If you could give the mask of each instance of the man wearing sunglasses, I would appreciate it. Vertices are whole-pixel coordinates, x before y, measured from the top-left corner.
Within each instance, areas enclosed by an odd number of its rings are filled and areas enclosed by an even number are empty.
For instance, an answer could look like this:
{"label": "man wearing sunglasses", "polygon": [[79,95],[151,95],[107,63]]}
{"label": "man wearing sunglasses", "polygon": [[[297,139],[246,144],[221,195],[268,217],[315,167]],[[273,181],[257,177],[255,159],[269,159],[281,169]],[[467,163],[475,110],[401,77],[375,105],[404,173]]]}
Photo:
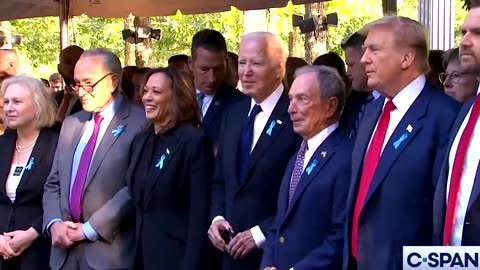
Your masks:
{"label": "man wearing sunglasses", "polygon": [[45,185],[44,198],[44,231],[51,236],[52,246],[50,266],[53,270],[64,269],[72,270],[97,269],[129,269],[133,263],[133,254],[130,250],[133,244],[133,228],[125,221],[133,210],[127,190],[124,177],[129,160],[129,146],[135,136],[144,126],[146,122],[143,110],[129,102],[119,91],[122,71],[121,64],[117,56],[105,49],[87,50],[82,54],[74,69],[74,82],[71,86],[78,96],[83,106],[83,110],[66,118],[63,123],[52,169]]}
{"label": "man wearing sunglasses", "polygon": [[443,64],[446,71],[439,74],[439,78],[440,82],[444,85],[445,93],[456,99],[458,102],[464,103],[474,96],[475,96],[479,85],[479,83],[476,79],[474,74],[465,70],[465,68],[461,66],[459,55],[459,48],[455,48],[446,52],[443,57]]}

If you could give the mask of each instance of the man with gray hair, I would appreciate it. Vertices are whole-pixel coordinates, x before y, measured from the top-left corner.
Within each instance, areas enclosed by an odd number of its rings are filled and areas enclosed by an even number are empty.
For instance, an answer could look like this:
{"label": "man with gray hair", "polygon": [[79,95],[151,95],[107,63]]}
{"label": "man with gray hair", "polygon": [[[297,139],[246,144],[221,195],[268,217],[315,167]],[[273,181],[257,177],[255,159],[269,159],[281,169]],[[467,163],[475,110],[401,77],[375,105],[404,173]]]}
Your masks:
{"label": "man with gray hair", "polygon": [[134,255],[131,250],[133,244],[134,232],[131,220],[133,211],[133,205],[127,190],[125,176],[129,161],[129,147],[136,134],[140,132],[146,123],[143,110],[130,103],[119,91],[122,73],[121,65],[117,56],[105,49],[94,49],[83,52],[75,67],[73,88],[82,103],[83,110],[66,118],[63,123],[52,169],[45,185],[43,202],[44,212],[44,231],[51,236],[52,246],[50,265],[52,269],[80,270],[89,269],[129,269],[133,266]]}
{"label": "man with gray hair", "polygon": [[458,103],[427,81],[424,74],[428,71],[428,52],[427,31],[420,23],[409,18],[396,16],[386,16],[367,25],[362,62],[365,66],[368,87],[377,90],[382,96],[367,106],[357,134],[352,155],[352,176],[347,205],[346,239],[344,257],[344,269],[372,270],[387,269],[402,269],[402,258],[403,246],[427,246],[432,244],[432,210],[434,190],[448,142],[450,130],[460,107]]}
{"label": "man with gray hair", "polygon": [[295,134],[287,111],[289,102],[287,91],[282,87],[282,81],[285,74],[286,53],[278,37],[269,32],[254,32],[245,35],[240,43],[239,56],[239,75],[244,93],[249,97],[243,97],[226,111],[221,129],[222,138],[220,140],[214,179],[212,199],[212,224],[208,232],[209,237],[213,245],[224,252],[222,270],[259,270],[263,246],[266,240],[265,236],[274,219],[278,193],[284,169],[296,149],[299,139]]}
{"label": "man with gray hair", "polygon": [[350,179],[352,143],[339,127],[339,120],[345,101],[345,84],[336,70],[325,66],[307,66],[297,70],[295,79],[289,92],[290,102],[289,111],[294,131],[304,139],[299,150],[290,160],[286,168],[278,197],[278,206],[275,220],[267,235],[268,240],[264,250],[261,268],[265,270],[310,269],[324,270],[341,268],[344,236],[345,208]]}

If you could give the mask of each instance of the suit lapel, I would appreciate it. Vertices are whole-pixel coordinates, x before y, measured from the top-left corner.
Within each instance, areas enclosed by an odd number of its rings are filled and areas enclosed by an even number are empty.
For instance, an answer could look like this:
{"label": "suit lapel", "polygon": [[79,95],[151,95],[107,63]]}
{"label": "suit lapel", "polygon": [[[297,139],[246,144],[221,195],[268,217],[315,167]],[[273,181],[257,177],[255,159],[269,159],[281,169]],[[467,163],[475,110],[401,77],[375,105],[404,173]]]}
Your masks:
{"label": "suit lapel", "polygon": [[127,125],[126,119],[129,115],[130,105],[127,99],[123,98],[123,100],[120,104],[113,118],[106,130],[94,155],[91,166],[89,170],[85,185],[85,187],[88,185],[95,175],[102,162],[106,156],[108,151],[121,135],[114,136],[113,131],[119,127],[128,128]]}
{"label": "suit lapel", "polygon": [[[59,167],[64,168],[68,168],[64,171],[69,174],[64,176],[60,175],[60,179],[61,178],[65,177],[65,179],[69,179],[68,185],[63,185],[66,190],[62,191],[70,196],[70,179],[72,175],[73,161],[77,147],[83,135],[87,122],[91,119],[91,114],[84,111],[78,112],[78,118],[74,118],[71,122],[72,127],[66,127],[66,133],[65,138],[71,138],[68,143],[66,148],[66,152],[64,156],[70,158],[70,160],[58,160],[64,164]],[[60,150],[62,147],[60,145]]]}
{"label": "suit lapel", "polygon": [[238,112],[234,112],[232,123],[233,121],[234,125],[227,125],[233,130],[229,130],[223,131],[230,137],[228,141],[231,143],[227,144],[231,149],[230,153],[232,153],[231,157],[232,161],[231,165],[232,165],[231,171],[235,173],[231,174],[235,181],[230,182],[235,185],[238,189],[239,180],[237,177],[237,159],[238,155],[240,138],[241,136],[243,127],[248,117],[251,105],[251,98],[245,98],[242,102],[241,106]]}
{"label": "suit lapel", "polygon": [[168,166],[170,162],[180,150],[179,148],[182,147],[179,143],[181,140],[182,135],[174,131],[174,133],[170,134],[165,142],[164,146],[162,147],[160,152],[155,154],[153,162],[153,168],[150,168],[147,178],[148,179],[145,184],[144,193],[144,202],[143,206],[146,208],[152,197],[153,191],[157,184],[157,183],[162,181],[161,177],[164,173],[170,169]]}
{"label": "suit lapel", "polygon": [[20,193],[23,188],[31,178],[31,176],[35,174],[36,170],[42,162],[47,153],[51,146],[49,139],[50,138],[45,130],[42,130],[39,135],[38,139],[34,147],[31,155],[27,164],[28,166],[28,162],[32,161],[32,165],[30,169],[25,168],[21,179],[16,191],[16,195],[18,199]]}
{"label": "suit lapel", "polygon": [[290,182],[291,176],[293,172],[295,160],[298,153],[298,150],[295,154],[290,160],[287,166],[287,168],[284,174],[282,182],[282,185],[279,192],[279,197],[278,199],[279,203],[277,212],[283,217],[286,215],[288,208],[288,201]]}
{"label": "suit lapel", "polygon": [[2,150],[2,154],[0,156],[0,185],[1,183],[0,191],[3,196],[7,197],[6,192],[6,181],[10,172],[13,156],[15,150],[15,146],[17,135],[16,131],[13,131],[3,135],[3,140],[4,144],[0,146]]}
{"label": "suit lapel", "polygon": [[[130,170],[128,171],[127,180],[126,180],[131,192],[135,194],[135,196],[131,196],[136,200],[137,204],[141,201],[137,200],[142,197],[140,196],[141,190],[139,186],[134,184],[133,182],[135,171],[135,170],[139,165],[142,158],[145,158],[141,155],[143,154],[143,150],[147,141],[148,136],[147,133],[142,133],[142,135],[138,140],[138,147],[133,148],[132,156],[131,161],[129,165],[130,166]],[[137,144],[134,145],[137,146]]]}
{"label": "suit lapel", "polygon": [[311,158],[303,173],[294,193],[291,204],[287,211],[285,218],[287,218],[289,214],[302,195],[305,190],[308,186],[317,176],[322,170],[324,166],[328,163],[329,159],[335,154],[335,146],[340,142],[341,136],[340,130],[338,127],[317,149]]}
{"label": "suit lapel", "polygon": [[373,194],[387,176],[391,168],[399,156],[417,134],[421,131],[422,127],[420,120],[426,113],[432,93],[428,88],[425,87],[403,117],[386,144],[382,153],[365,201],[366,205]]}
{"label": "suit lapel", "polygon": [[277,137],[282,131],[285,126],[285,124],[289,119],[288,108],[289,102],[287,94],[284,92],[276,105],[261,134],[258,141],[255,146],[252,152],[248,161],[246,177],[247,181],[242,181],[242,185],[244,185],[248,182],[249,176],[253,168],[257,161],[263,154],[270,147]]}
{"label": "suit lapel", "polygon": [[220,91],[213,97],[213,99],[203,119],[202,124],[203,128],[206,129],[210,126],[213,121],[215,117],[220,111],[223,106],[223,100]]}
{"label": "suit lapel", "polygon": [[477,200],[479,195],[480,195],[480,161],[479,164],[477,166],[476,177],[475,175],[474,183],[468,205],[467,209],[467,213],[471,207],[476,200]]}

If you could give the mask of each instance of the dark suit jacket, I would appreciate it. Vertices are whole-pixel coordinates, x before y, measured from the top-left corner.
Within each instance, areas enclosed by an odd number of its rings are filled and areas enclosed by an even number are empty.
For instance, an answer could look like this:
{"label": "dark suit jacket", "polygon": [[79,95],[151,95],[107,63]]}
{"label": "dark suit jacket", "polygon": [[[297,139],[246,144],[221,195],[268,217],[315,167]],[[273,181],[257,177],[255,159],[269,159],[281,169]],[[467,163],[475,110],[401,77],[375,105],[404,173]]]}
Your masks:
{"label": "dark suit jacket", "polygon": [[267,236],[268,242],[264,250],[261,269],[268,266],[274,266],[280,270],[289,270],[292,266],[296,270],[319,269],[329,269],[336,270],[341,268],[344,236],[345,208],[350,179],[352,145],[349,139],[344,135],[342,130],[337,128],[317,149],[307,165],[306,169],[317,159],[318,165],[314,167],[310,174],[305,170],[297,187],[290,207],[288,207],[288,200],[291,177],[296,159],[296,154],[292,157],[285,172],[279,194],[277,212],[274,224]]}
{"label": "dark suit jacket", "polygon": [[[287,92],[285,91],[275,107],[256,145],[251,154],[247,168],[245,179],[237,179],[236,167],[238,147],[243,125],[246,121],[251,105],[251,98],[245,98],[230,107],[224,118],[222,129],[222,137],[216,163],[213,190],[213,201],[211,213],[211,218],[218,216],[224,216],[236,232],[247,231],[258,224],[265,236],[273,221],[276,211],[276,203],[283,172],[282,168],[285,168],[290,158],[297,149],[300,139],[293,131],[292,123],[287,111],[289,103]],[[224,256],[223,269],[235,270],[240,269],[253,269],[257,270],[260,265],[262,253],[259,249],[240,260],[234,260],[229,255]],[[266,131],[272,121],[278,122],[269,136]]]}
{"label": "dark suit jacket", "polygon": [[[434,88],[428,81],[422,91],[399,123],[385,147],[376,170],[359,219],[358,230],[358,256],[357,269],[367,270],[390,269],[388,270],[402,269],[402,246],[427,246],[432,244],[432,210],[434,190],[448,143],[450,131],[460,106],[457,102]],[[382,111],[385,98],[381,97],[368,105],[361,123],[363,127],[359,132],[355,142],[352,159],[352,180],[347,205],[347,223],[344,259],[344,269],[355,269],[355,261],[351,255],[351,237],[353,214],[366,151],[371,137]],[[395,149],[394,145],[404,134],[408,137]]]}
{"label": "dark suit jacket", "polygon": [[227,84],[223,84],[218,90],[215,95],[203,119],[202,124],[205,134],[215,145],[218,144],[220,132],[221,122],[222,124],[222,118],[228,107],[232,104],[240,100],[244,97],[243,93]]}
{"label": "dark suit jacket", "polygon": [[[476,97],[474,97],[463,106],[456,120],[451,133],[450,140],[447,150],[437,186],[434,203],[434,211],[433,215],[434,219],[434,245],[443,245],[443,235],[446,212],[446,193],[449,171],[449,154],[454,140],[466,116],[472,107]],[[476,246],[480,245],[480,199],[480,163],[477,169],[476,176],[469,200],[466,214],[463,226],[462,245],[467,246]],[[479,147],[477,146],[469,146],[472,147]]]}
{"label": "dark suit jacket", "polygon": [[[15,202],[14,200],[13,204],[6,194],[5,184],[9,174],[16,143],[17,135],[15,131],[10,132],[0,137],[0,148],[2,152],[0,156],[0,233],[9,232],[17,230],[26,230],[32,227],[41,235],[42,233],[42,223],[43,209],[42,204],[43,186],[50,171],[57,145],[58,133],[50,129],[42,129],[30,157],[34,159],[33,167],[29,170],[25,169],[17,189]],[[49,269],[48,260],[50,252],[50,240],[40,236],[19,258],[22,269]],[[9,261],[6,262],[0,259],[0,269],[12,269],[7,266]]]}
{"label": "dark suit jacket", "polygon": [[[206,258],[204,252],[208,242],[207,231],[210,225],[209,212],[211,189],[211,181],[214,169],[214,158],[212,146],[208,140],[199,129],[189,124],[181,124],[173,130],[164,136],[166,140],[163,144],[161,153],[155,153],[152,168],[143,184],[137,184],[132,182],[134,172],[137,166],[145,157],[142,150],[148,136],[142,132],[134,141],[132,148],[132,161],[127,172],[128,183],[133,200],[136,206],[136,231],[137,247],[140,248],[144,269],[208,270],[205,268]],[[165,158],[162,168],[154,166],[164,152]]]}
{"label": "dark suit jacket", "polygon": [[339,121],[340,126],[345,132],[345,134],[349,135],[354,127],[356,122],[362,106],[370,93],[368,92],[364,92],[360,91],[352,90],[350,94],[346,100],[346,103],[343,111]]}

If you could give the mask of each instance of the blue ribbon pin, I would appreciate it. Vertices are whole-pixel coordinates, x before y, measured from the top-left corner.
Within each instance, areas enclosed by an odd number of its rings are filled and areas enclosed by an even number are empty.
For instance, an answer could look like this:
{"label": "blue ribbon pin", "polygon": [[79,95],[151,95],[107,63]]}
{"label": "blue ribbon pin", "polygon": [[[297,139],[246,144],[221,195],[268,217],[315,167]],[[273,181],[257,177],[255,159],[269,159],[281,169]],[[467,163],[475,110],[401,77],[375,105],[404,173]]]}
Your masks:
{"label": "blue ribbon pin", "polygon": [[124,130],[125,132],[125,126],[123,125],[119,125],[118,127],[113,130],[112,129],[112,133],[114,137],[118,137]]}
{"label": "blue ribbon pin", "polygon": [[276,121],[273,120],[270,124],[270,125],[266,132],[267,135],[271,136],[274,128],[276,125]]}
{"label": "blue ribbon pin", "polygon": [[25,170],[31,170],[33,165],[34,165],[34,157],[31,157],[28,163],[25,168]]}
{"label": "blue ribbon pin", "polygon": [[398,148],[404,140],[405,141],[408,137],[408,133],[404,133],[400,138],[393,143],[394,148],[397,149],[398,149]]}
{"label": "blue ribbon pin", "polygon": [[161,170],[163,168],[164,164],[164,162],[166,158],[165,154],[163,154],[160,158],[155,166],[155,167],[160,169]]}
{"label": "blue ribbon pin", "polygon": [[310,175],[313,170],[318,164],[318,160],[315,159],[306,169],[307,175]]}

